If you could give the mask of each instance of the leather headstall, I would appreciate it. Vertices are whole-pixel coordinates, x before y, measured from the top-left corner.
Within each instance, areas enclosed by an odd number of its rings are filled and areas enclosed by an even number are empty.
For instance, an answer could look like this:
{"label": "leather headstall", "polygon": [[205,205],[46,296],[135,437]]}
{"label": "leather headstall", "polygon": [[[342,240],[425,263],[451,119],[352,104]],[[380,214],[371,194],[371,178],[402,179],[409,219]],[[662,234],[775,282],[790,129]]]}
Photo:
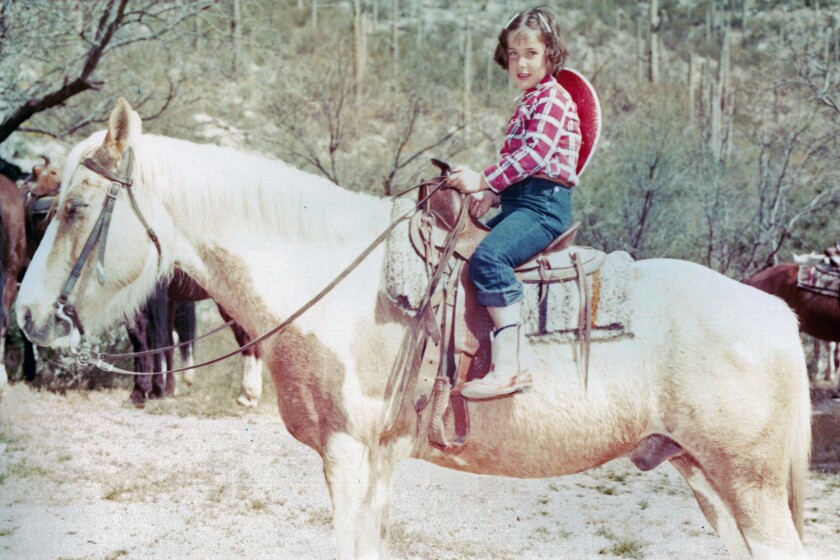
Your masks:
{"label": "leather headstall", "polygon": [[104,261],[107,237],[114,206],[121,189],[124,187],[128,193],[133,210],[145,228],[158,253],[158,266],[161,259],[161,248],[158,238],[143,216],[135,200],[132,189],[133,150],[129,148],[122,159],[120,172],[113,171],[88,158],[81,163],[92,171],[112,181],[108,189],[102,209],[70,274],[55,304],[57,318],[71,323],[83,335],[84,329],[75,309],[69,301],[70,295],[98,240],[99,246],[96,268],[97,278],[100,284],[105,283]]}

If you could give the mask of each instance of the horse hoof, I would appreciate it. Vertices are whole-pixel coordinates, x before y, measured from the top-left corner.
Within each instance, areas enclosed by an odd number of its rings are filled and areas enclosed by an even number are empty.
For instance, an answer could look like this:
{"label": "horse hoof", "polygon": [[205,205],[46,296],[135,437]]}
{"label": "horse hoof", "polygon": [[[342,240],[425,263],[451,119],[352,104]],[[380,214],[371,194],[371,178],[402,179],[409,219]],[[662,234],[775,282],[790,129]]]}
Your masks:
{"label": "horse hoof", "polygon": [[244,394],[240,394],[237,399],[237,403],[247,408],[255,408],[259,402],[257,400]]}
{"label": "horse hoof", "polygon": [[142,408],[145,406],[146,396],[142,392],[138,391],[134,391],[130,394],[129,401],[134,407],[138,408]]}

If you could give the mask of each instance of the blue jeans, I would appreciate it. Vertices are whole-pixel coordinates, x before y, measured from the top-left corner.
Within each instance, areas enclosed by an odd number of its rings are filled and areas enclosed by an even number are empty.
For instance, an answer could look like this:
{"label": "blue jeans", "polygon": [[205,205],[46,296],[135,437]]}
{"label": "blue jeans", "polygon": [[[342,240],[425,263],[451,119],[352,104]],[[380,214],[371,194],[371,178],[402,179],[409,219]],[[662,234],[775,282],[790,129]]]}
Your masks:
{"label": "blue jeans", "polygon": [[514,268],[543,250],[558,236],[568,228],[571,222],[572,200],[572,190],[547,180],[531,177],[507,187],[501,194],[501,212],[486,224],[492,229],[485,239],[480,243],[472,257],[469,270],[470,276],[477,289],[477,300],[480,305],[493,307],[504,307],[522,300],[524,296],[522,285],[515,277]]}

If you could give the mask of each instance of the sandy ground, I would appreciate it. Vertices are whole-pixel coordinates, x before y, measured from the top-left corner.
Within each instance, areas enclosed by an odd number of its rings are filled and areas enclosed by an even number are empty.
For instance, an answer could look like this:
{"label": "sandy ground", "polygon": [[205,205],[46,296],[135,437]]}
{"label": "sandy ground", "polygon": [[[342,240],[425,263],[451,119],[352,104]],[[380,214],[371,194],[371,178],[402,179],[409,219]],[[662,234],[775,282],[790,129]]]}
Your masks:
{"label": "sandy ground", "polygon": [[[155,414],[127,406],[127,391],[57,394],[34,391],[20,384],[9,387],[0,406],[0,559],[220,559],[224,558],[323,559],[334,558],[331,528],[331,510],[318,456],[288,435],[278,415],[258,411],[238,417],[202,418]],[[523,480],[466,475],[417,461],[402,462],[395,478],[392,511],[392,551],[398,559],[462,559],[729,558],[717,535],[711,530],[682,480],[667,464],[644,475],[623,460],[580,475],[545,480]],[[840,559],[840,476],[814,473],[809,485],[807,509],[807,546],[813,559]]]}

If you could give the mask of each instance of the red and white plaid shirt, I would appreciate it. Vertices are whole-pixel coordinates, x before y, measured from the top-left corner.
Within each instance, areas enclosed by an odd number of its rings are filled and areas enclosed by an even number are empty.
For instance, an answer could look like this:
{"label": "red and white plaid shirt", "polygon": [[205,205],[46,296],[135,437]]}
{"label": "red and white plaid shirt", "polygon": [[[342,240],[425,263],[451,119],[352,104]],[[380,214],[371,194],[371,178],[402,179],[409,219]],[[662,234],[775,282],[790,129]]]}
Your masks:
{"label": "red and white plaid shirt", "polygon": [[500,152],[502,159],[482,172],[491,190],[499,193],[512,184],[534,175],[541,174],[564,182],[571,186],[577,185],[578,181],[576,170],[581,142],[580,122],[576,105],[568,93],[552,75],[547,75],[539,84],[523,93],[522,99],[508,124],[504,145]]}

